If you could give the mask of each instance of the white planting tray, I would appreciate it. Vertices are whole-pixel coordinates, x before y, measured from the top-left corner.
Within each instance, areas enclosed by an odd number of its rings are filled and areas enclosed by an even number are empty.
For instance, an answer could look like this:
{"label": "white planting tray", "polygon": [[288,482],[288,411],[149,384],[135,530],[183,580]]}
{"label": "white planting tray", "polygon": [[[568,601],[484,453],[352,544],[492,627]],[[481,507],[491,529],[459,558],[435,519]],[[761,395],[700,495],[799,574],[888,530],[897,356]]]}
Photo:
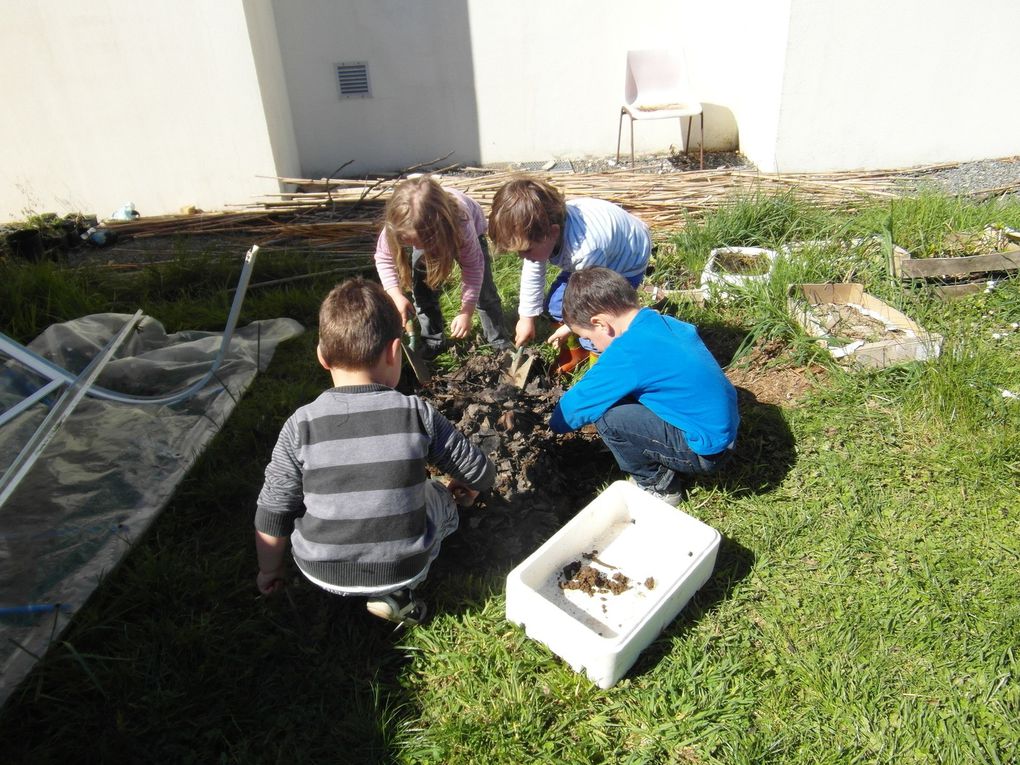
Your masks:
{"label": "white planting tray", "polygon": [[[777,251],[756,247],[725,247],[712,249],[701,276],[701,288],[707,290],[713,286],[723,289],[727,287],[744,287],[753,283],[764,283],[769,281],[778,256]],[[727,271],[723,266],[724,259],[729,257],[744,260],[761,265],[761,269],[755,273],[738,273]]]}
{"label": "white planting tray", "polygon": [[[507,576],[506,619],[524,627],[527,635],[543,644],[602,688],[609,688],[619,680],[666,625],[671,622],[712,573],[720,541],[718,531],[625,481],[614,482]],[[590,595],[579,590],[561,589],[565,568],[578,560],[610,577],[618,571],[630,579],[630,588],[619,594],[610,593]],[[645,586],[651,577],[655,586]]]}

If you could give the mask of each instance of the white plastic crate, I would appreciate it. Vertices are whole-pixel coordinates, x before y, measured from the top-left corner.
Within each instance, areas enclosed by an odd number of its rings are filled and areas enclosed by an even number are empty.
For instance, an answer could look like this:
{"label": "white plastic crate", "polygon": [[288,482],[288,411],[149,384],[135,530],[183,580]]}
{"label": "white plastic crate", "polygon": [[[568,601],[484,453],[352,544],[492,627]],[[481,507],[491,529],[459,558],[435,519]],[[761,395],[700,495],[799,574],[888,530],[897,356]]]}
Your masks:
{"label": "white plastic crate", "polygon": [[[713,286],[723,289],[728,286],[733,287],[743,287],[756,282],[768,282],[779,254],[773,250],[755,247],[726,247],[712,249],[701,276],[701,287],[706,290]],[[750,264],[751,268],[746,272],[737,272],[726,269],[725,264],[727,259],[732,259]]]}
{"label": "white plastic crate", "polygon": [[[543,644],[602,688],[613,686],[635,662],[640,654],[675,617],[713,572],[721,535],[708,525],[650,495],[631,483],[617,480],[507,576],[506,619],[524,627],[527,635]],[[588,594],[579,590],[561,588],[565,568],[578,560],[610,577],[618,571],[629,579],[630,588],[619,594]]]}

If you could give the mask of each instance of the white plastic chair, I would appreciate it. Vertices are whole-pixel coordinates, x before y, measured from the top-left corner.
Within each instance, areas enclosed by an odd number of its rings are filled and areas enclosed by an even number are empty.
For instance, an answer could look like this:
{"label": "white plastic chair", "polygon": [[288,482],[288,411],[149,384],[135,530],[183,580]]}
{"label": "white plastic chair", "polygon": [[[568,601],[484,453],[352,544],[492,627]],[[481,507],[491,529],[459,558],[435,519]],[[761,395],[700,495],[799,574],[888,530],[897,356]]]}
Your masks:
{"label": "white plastic chair", "polygon": [[629,115],[631,132],[631,164],[634,165],[634,120],[679,119],[688,118],[687,138],[683,146],[685,154],[689,151],[690,134],[694,116],[699,116],[701,133],[700,152],[700,167],[704,169],[704,116],[701,103],[690,95],[685,68],[681,56],[670,50],[628,50],[624,102],[620,112],[618,132],[617,163],[619,162],[623,115]]}

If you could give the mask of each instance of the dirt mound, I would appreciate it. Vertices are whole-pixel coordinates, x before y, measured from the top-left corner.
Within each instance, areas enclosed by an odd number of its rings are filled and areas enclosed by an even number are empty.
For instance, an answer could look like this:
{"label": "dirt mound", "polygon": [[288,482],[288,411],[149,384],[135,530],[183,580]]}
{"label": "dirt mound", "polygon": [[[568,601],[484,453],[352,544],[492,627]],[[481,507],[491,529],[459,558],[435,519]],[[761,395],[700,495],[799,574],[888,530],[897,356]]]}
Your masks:
{"label": "dirt mound", "polygon": [[559,436],[548,429],[548,420],[563,391],[562,385],[550,376],[546,365],[537,357],[524,389],[514,386],[508,372],[510,353],[494,355],[477,348],[464,348],[461,366],[447,374],[435,373],[426,390],[418,391],[488,455],[497,468],[495,486],[473,506],[462,513],[462,534],[458,535],[466,548],[460,553],[472,559],[483,558],[489,563],[523,559],[568,520],[608,482],[621,477],[615,461],[592,428]]}

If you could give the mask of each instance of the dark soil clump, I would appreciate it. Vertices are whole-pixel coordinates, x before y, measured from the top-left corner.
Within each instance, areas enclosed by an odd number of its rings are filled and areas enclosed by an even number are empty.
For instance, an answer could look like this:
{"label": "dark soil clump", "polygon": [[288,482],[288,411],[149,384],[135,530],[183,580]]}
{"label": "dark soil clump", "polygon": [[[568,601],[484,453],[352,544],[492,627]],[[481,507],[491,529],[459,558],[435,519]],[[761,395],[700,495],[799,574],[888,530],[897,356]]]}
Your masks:
{"label": "dark soil clump", "polygon": [[491,354],[487,348],[468,347],[457,351],[459,368],[446,374],[434,370],[432,381],[417,393],[428,400],[495,463],[497,474],[493,489],[478,499],[473,507],[461,510],[461,531],[444,544],[462,564],[501,567],[521,561],[586,505],[605,483],[618,477],[615,461],[592,428],[562,435],[548,429],[548,420],[564,389],[558,380],[551,377],[542,358],[536,358],[525,386],[519,389],[509,376],[510,353]]}
{"label": "dark soil clump", "polygon": [[565,567],[562,572],[563,578],[559,585],[562,590],[579,590],[589,595],[610,593],[617,596],[631,587],[629,578],[620,572],[616,572],[610,577],[589,565],[576,561]]}

